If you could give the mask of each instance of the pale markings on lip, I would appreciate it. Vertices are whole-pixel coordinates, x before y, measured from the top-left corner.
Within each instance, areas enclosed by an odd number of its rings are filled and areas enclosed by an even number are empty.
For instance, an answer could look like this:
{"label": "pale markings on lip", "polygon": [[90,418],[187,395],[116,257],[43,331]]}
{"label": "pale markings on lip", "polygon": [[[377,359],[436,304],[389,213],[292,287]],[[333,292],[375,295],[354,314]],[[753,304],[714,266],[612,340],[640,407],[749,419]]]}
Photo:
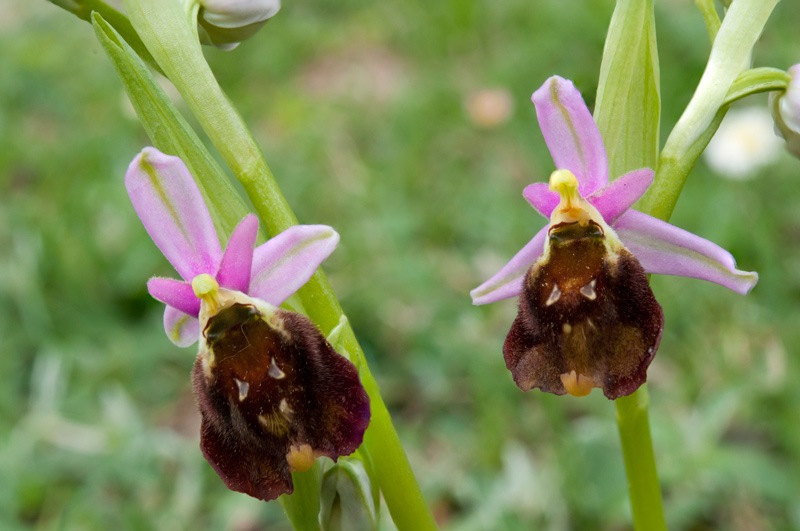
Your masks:
{"label": "pale markings on lip", "polygon": [[271,359],[270,367],[268,372],[269,376],[275,379],[279,380],[285,378],[285,374],[277,365],[274,358]]}
{"label": "pale markings on lip", "polygon": [[591,301],[595,300],[597,298],[597,294],[595,290],[596,283],[596,279],[593,279],[587,284],[580,288],[580,292],[585,298]]}
{"label": "pale markings on lip", "polygon": [[239,402],[243,401],[247,397],[249,390],[249,383],[238,379],[234,378],[235,383],[237,384],[239,395]]}
{"label": "pale markings on lip", "polygon": [[557,284],[554,284],[553,289],[550,294],[545,304],[546,306],[550,306],[559,300],[561,295],[561,292]]}

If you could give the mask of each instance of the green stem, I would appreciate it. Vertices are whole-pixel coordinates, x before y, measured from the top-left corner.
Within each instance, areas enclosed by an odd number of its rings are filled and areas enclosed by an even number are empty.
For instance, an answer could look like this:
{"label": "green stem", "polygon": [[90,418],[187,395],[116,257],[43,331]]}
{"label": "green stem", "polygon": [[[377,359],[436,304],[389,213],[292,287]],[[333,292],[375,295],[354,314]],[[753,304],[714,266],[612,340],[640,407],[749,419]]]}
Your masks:
{"label": "green stem", "polygon": [[[269,234],[274,235],[297,223],[297,219],[282,194],[259,148],[242,118],[222,90],[201,51],[191,18],[179,3],[160,0],[126,0],[126,7],[131,20],[148,48],[166,74],[180,92],[212,142],[241,183]],[[347,324],[344,331],[347,350],[354,356],[371,403],[372,418],[364,439],[364,447],[374,460],[377,480],[394,522],[399,529],[427,530],[437,528],[426,504],[375,380],[368,367],[351,327]],[[342,309],[324,273],[320,269],[298,293],[309,315],[325,332],[332,329],[341,321]]]}
{"label": "green stem", "polygon": [[667,530],[664,517],[661,493],[652,443],[648,415],[649,396],[645,384],[634,393],[616,400],[617,424],[620,437],[628,482],[629,494],[633,514],[634,528],[638,531],[658,531]]}
{"label": "green stem", "polygon": [[[737,77],[749,66],[752,49],[778,0],[736,0],[727,12],[714,41],[706,68],[695,92],[684,112],[670,134],[661,153],[654,183],[639,204],[639,209],[663,220],[669,219],[691,168],[724,116],[723,106],[727,95]],[[687,154],[691,154],[695,159],[688,160]]]}

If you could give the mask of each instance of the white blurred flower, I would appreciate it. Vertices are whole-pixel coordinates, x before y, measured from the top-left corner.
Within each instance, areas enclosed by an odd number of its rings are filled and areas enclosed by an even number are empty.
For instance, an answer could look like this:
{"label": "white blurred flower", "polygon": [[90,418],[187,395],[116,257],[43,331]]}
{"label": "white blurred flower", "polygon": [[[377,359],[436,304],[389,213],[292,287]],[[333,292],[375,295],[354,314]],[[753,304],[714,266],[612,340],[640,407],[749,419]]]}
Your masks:
{"label": "white blurred flower", "polygon": [[749,107],[737,109],[730,109],[715,135],[709,143],[704,153],[706,161],[710,168],[721,175],[736,180],[742,180],[750,178],[761,168],[770,164],[776,160],[782,148],[782,142],[774,133],[772,118],[768,110],[762,107]]}
{"label": "white blurred flower", "polygon": [[774,117],[776,130],[780,136],[786,140],[786,149],[795,156],[800,158],[800,64],[796,64],[788,70],[791,79],[785,92],[777,96],[771,94],[770,102]]}
{"label": "white blurred flower", "polygon": [[268,20],[277,14],[281,6],[280,0],[199,0],[201,7],[198,21],[202,29],[206,32],[208,40],[216,46],[225,49],[232,49],[240,42],[248,38],[258,31]]}

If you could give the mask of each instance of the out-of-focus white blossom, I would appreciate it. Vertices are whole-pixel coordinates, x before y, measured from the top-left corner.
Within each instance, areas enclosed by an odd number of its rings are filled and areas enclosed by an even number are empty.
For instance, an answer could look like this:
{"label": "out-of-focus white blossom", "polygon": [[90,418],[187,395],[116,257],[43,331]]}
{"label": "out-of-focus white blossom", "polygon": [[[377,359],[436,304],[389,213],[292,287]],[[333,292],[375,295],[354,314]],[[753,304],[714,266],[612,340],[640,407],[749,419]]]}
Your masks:
{"label": "out-of-focus white blossom", "polygon": [[781,151],[782,141],[775,135],[772,119],[768,110],[761,107],[746,107],[748,108],[730,109],[715,135],[709,143],[705,152],[705,159],[710,168],[721,175],[736,180],[743,180],[751,177],[761,168],[775,161]]}

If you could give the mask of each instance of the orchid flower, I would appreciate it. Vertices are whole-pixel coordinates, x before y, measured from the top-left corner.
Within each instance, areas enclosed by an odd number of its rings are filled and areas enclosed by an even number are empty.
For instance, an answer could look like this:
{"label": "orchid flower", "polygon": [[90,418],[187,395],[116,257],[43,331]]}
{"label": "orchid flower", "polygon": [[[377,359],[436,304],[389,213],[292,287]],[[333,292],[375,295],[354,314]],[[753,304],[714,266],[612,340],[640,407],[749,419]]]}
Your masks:
{"label": "orchid flower", "polygon": [[500,271],[470,293],[474,304],[484,304],[520,295],[520,313],[505,342],[504,355],[517,384],[524,390],[536,387],[552,393],[582,395],[599,386],[610,399],[630,394],[646,380],[646,369],[656,352],[661,334],[661,310],[651,293],[644,272],[685,276],[715,282],[740,293],[747,293],[757,281],[757,273],[738,271],[731,255],[715,244],[672,225],[631,209],[653,181],[653,170],[646,168],[634,170],[609,183],[607,158],[601,135],[579,92],[570,81],[554,76],[532,95],[541,129],[557,168],[548,183],[533,183],[522,191],[526,200],[549,221]]}
{"label": "orchid flower", "polygon": [[208,274],[215,278],[223,288],[240,291],[278,306],[308,281],[318,267],[336,247],[340,236],[330,227],[321,225],[300,225],[292,227],[254,249],[258,228],[257,218],[252,214],[245,217],[234,230],[223,253],[209,212],[198,188],[185,165],[179,158],[166,155],[153,148],[145,148],[132,162],[126,174],[126,186],[135,210],[156,245],[181,276],[183,281],[157,277],[148,280],[148,291],[153,297],[167,305],[164,316],[164,324],[167,335],[177,346],[187,347],[198,340],[200,332],[198,318],[201,303],[191,288],[191,282],[197,275]]}
{"label": "orchid flower", "polygon": [[153,278],[147,284],[151,296],[166,304],[164,323],[168,337],[182,347],[201,340],[192,380],[202,416],[201,447],[203,454],[228,487],[267,501],[293,491],[292,472],[309,469],[317,456],[325,455],[334,460],[357,450],[370,419],[369,400],[353,364],[335,351],[308,317],[277,307],[306,282],[338,243],[338,234],[328,226],[294,226],[254,249],[258,228],[257,217],[248,214],[234,230],[223,253],[211,217],[198,188],[182,160],[146,147],[132,162],[124,179],[133,206],[154,242],[184,280]]}

